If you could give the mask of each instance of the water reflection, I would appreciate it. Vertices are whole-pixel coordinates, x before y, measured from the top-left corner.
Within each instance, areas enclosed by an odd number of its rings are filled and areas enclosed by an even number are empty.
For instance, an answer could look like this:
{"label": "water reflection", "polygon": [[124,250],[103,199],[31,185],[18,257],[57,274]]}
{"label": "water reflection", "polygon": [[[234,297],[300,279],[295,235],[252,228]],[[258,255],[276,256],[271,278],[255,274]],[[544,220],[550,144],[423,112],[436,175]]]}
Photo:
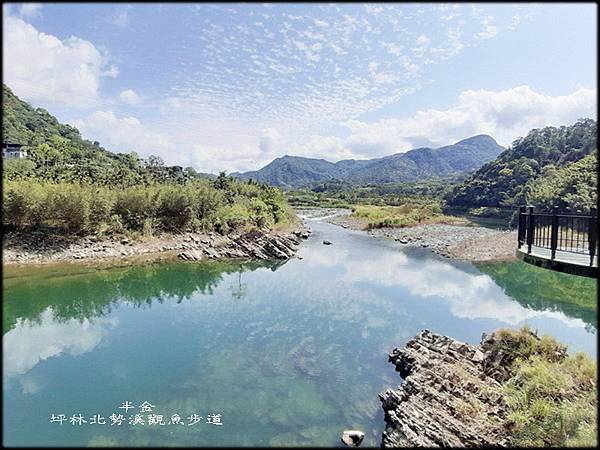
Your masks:
{"label": "water reflection", "polygon": [[10,349],[4,355],[4,374],[7,379],[17,375],[25,374],[41,361],[64,353],[73,356],[77,356],[92,350],[97,346],[110,330],[118,325],[118,318],[91,320],[86,318],[81,320],[72,319],[56,321],[52,307],[48,307],[34,320],[19,318],[12,329],[4,335],[3,340],[5,348]]}
{"label": "water reflection", "polygon": [[482,263],[477,265],[478,269],[491,277],[496,284],[500,286],[505,293],[528,309],[559,312],[567,316],[578,318],[585,322],[588,329],[594,333],[597,329],[597,280],[551,271],[518,261],[507,263]]}
{"label": "water reflection", "polygon": [[[395,346],[402,345],[424,327],[471,342],[477,341],[482,331],[530,321],[552,330],[560,338],[592,354],[596,342],[584,326],[584,316],[570,313],[569,309],[552,308],[550,295],[537,305],[527,297],[517,300],[519,281],[505,281],[517,275],[499,266],[489,270],[440,259],[421,249],[410,250],[393,242],[383,241],[323,223],[314,223],[312,237],[301,246],[302,260],[294,259],[286,263],[169,263],[97,271],[70,276],[54,272],[50,279],[41,271],[33,277],[12,277],[4,293],[4,339],[6,404],[5,428],[9,433],[6,443],[17,445],[217,445],[339,445],[339,430],[358,427],[367,433],[364,446],[378,446],[383,421],[377,393],[399,382],[385,355]],[[84,428],[66,434],[47,423],[46,413],[81,406],[84,398],[92,410],[109,414],[122,400],[151,401],[165,414],[222,413],[226,427],[181,427],[176,430],[127,427],[119,431]],[[334,243],[330,246],[321,245],[323,238]]]}
{"label": "water reflection", "polygon": [[[510,325],[516,325],[528,319],[545,317],[559,321],[569,327],[590,326],[593,331],[596,327],[595,283],[590,280],[531,267],[519,261],[508,263],[481,264],[481,272],[469,263],[446,260],[430,254],[425,250],[402,247],[398,244],[378,242],[371,252],[356,252],[349,246],[338,246],[334,252],[327,253],[318,248],[308,251],[311,262],[320,266],[341,268],[338,278],[349,285],[369,284],[394,288],[403,288],[413,296],[435,299],[444,299],[454,317],[468,319],[495,319]],[[394,250],[385,252],[385,247]],[[358,235],[357,239],[368,239]]]}
{"label": "water reflection", "polygon": [[228,274],[237,273],[238,284],[232,294],[235,298],[241,296],[237,291],[244,288],[241,279],[243,273],[263,268],[274,271],[285,263],[281,261],[255,262],[248,261],[236,263],[217,262],[189,264],[182,263],[156,264],[110,269],[75,275],[68,272],[73,268],[63,267],[60,275],[49,279],[44,276],[44,268],[23,269],[28,276],[13,271],[14,280],[9,279],[5,284],[3,308],[3,334],[17,326],[18,319],[27,320],[30,325],[43,326],[42,315],[46,312],[45,319],[60,323],[77,319],[81,324],[87,319],[108,315],[118,302],[129,302],[135,307],[149,306],[154,302],[162,303],[167,298],[173,298],[178,303],[190,299],[196,294],[212,295],[214,290]]}

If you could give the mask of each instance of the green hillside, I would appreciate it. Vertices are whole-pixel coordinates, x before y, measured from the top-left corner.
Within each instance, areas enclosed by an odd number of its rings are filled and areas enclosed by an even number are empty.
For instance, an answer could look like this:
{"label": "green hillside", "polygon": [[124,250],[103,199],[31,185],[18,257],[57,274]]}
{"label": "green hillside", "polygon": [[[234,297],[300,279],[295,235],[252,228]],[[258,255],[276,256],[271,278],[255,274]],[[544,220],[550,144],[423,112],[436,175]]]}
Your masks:
{"label": "green hillside", "polygon": [[544,207],[558,206],[561,210],[568,207],[574,210],[587,211],[597,203],[597,122],[591,119],[582,119],[570,126],[552,127],[531,130],[526,137],[515,140],[512,147],[503,152],[497,159],[486,164],[463,182],[455,187],[445,196],[446,206],[471,208],[484,207],[508,207],[513,208],[519,205],[532,204]]}
{"label": "green hillside", "polygon": [[242,179],[252,179],[285,188],[311,188],[326,182],[339,182],[355,186],[359,185],[420,182],[444,177],[455,176],[473,171],[497,156],[504,148],[497,144],[494,139],[486,135],[478,135],[458,142],[455,144],[435,149],[427,148],[420,148],[384,157],[367,160],[344,160],[334,163],[325,160],[293,156],[285,156],[274,160],[260,170],[250,172],[231,174]]}
{"label": "green hillside", "polygon": [[4,165],[4,179],[11,180],[35,178],[42,180],[90,183],[114,186],[129,186],[162,182],[183,182],[188,179],[202,177],[192,168],[183,168],[176,166],[165,166],[160,158],[151,156],[146,159],[141,158],[135,153],[113,153],[101,147],[99,143],[83,139],[77,129],[69,125],[59,123],[57,119],[42,108],[35,108],[18,98],[7,86],[3,84],[3,142],[24,144],[29,156],[27,160],[7,160]]}
{"label": "green hillside", "polygon": [[283,225],[296,220],[282,192],[273,187],[252,182],[243,182],[222,174],[215,179],[209,179],[190,168],[167,166],[157,157],[141,158],[134,153],[113,153],[101,147],[98,143],[82,139],[78,130],[68,125],[60,124],[57,119],[41,108],[34,108],[14,95],[8,87],[3,84],[3,142],[25,144],[28,158],[3,160],[3,225],[6,230],[53,232],[75,234],[117,234],[130,232],[151,235],[156,232],[215,231],[225,233],[238,228],[248,229]]}

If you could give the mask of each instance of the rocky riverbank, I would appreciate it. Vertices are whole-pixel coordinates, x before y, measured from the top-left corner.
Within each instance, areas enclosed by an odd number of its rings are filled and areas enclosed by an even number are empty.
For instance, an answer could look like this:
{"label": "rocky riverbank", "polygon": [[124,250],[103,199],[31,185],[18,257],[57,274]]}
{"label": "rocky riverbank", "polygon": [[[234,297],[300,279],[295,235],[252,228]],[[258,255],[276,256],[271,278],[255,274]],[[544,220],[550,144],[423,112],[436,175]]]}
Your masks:
{"label": "rocky riverbank", "polygon": [[428,248],[432,251],[445,257],[473,261],[511,260],[516,258],[515,254],[517,235],[516,230],[505,230],[474,226],[443,224],[429,224],[403,228],[383,228],[367,230],[364,223],[359,219],[352,217],[349,210],[326,209],[323,214],[328,222],[350,229],[363,230],[376,237],[389,238],[408,246]]}
{"label": "rocky riverbank", "polygon": [[212,232],[204,234],[190,233],[173,235],[167,234],[147,238],[133,239],[125,237],[115,238],[101,238],[97,236],[73,237],[62,235],[50,235],[39,233],[7,233],[3,240],[3,264],[40,264],[76,261],[81,262],[103,261],[114,259],[136,258],[141,256],[199,261],[229,258],[276,259],[287,259],[295,256],[299,243],[310,235],[310,230],[301,224],[292,229],[284,231],[268,230],[232,233],[227,236]]}
{"label": "rocky riverbank", "polygon": [[404,383],[397,389],[388,389],[379,395],[385,415],[385,429],[382,434],[382,447],[424,446],[428,447],[447,446],[453,447],[472,446],[506,446],[509,442],[509,435],[504,423],[507,408],[502,394],[501,383],[506,377],[503,367],[509,367],[511,363],[501,364],[506,355],[497,350],[498,346],[493,345],[496,338],[494,334],[483,338],[479,346],[471,345],[425,330],[408,342],[404,348],[395,348],[389,356],[389,360],[404,379]]}
{"label": "rocky riverbank", "polygon": [[379,395],[384,412],[385,428],[382,434],[382,447],[424,446],[429,447],[597,447],[597,362],[583,353],[569,355],[567,346],[547,335],[541,336],[524,325],[520,330],[501,328],[488,335],[484,333],[479,345],[472,345],[425,330],[408,342],[404,348],[395,348],[388,357],[405,381],[396,389],[388,389]]}
{"label": "rocky riverbank", "polygon": [[476,226],[462,226],[442,224],[431,224],[405,228],[384,228],[368,231],[373,235],[393,239],[405,245],[428,248],[432,251],[445,257],[471,261],[512,260],[516,258],[515,253],[516,249],[517,231],[494,229]]}

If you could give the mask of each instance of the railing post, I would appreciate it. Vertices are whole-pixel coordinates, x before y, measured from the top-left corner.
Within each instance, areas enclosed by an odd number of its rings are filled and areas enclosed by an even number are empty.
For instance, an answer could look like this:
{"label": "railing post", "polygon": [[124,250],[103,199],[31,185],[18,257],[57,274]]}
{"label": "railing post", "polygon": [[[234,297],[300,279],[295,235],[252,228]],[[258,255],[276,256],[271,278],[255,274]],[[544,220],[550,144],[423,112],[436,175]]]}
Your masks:
{"label": "railing post", "polygon": [[559,207],[554,205],[552,214],[551,231],[551,259],[554,261],[557,247],[558,235],[558,217],[557,212]]}
{"label": "railing post", "polygon": [[591,216],[588,225],[588,236],[590,259],[590,266],[593,266],[594,257],[595,255],[598,238],[598,228],[597,209],[592,207],[590,214]]}
{"label": "railing post", "polygon": [[527,240],[528,252],[530,255],[531,251],[533,242],[534,226],[534,217],[533,213],[534,207],[529,205],[528,223],[527,236]]}
{"label": "railing post", "polygon": [[522,245],[524,240],[525,228],[525,217],[526,207],[524,206],[520,206],[518,212],[518,231],[517,235],[518,241],[518,249],[520,249]]}

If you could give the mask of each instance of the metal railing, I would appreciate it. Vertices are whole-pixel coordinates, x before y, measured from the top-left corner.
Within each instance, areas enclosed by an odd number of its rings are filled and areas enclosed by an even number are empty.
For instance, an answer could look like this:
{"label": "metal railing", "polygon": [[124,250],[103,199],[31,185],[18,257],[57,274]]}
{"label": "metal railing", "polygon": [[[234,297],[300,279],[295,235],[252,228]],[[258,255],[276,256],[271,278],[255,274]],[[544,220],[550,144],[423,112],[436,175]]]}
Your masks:
{"label": "metal railing", "polygon": [[573,214],[558,214],[558,207],[555,207],[551,213],[534,212],[534,206],[520,206],[518,220],[518,248],[520,249],[523,245],[527,245],[527,253],[531,253],[532,246],[543,248],[551,250],[551,259],[554,260],[556,256],[556,251],[560,251],[586,255],[590,256],[589,266],[593,265],[595,255],[598,253],[598,226],[597,209],[591,209],[591,215]]}

